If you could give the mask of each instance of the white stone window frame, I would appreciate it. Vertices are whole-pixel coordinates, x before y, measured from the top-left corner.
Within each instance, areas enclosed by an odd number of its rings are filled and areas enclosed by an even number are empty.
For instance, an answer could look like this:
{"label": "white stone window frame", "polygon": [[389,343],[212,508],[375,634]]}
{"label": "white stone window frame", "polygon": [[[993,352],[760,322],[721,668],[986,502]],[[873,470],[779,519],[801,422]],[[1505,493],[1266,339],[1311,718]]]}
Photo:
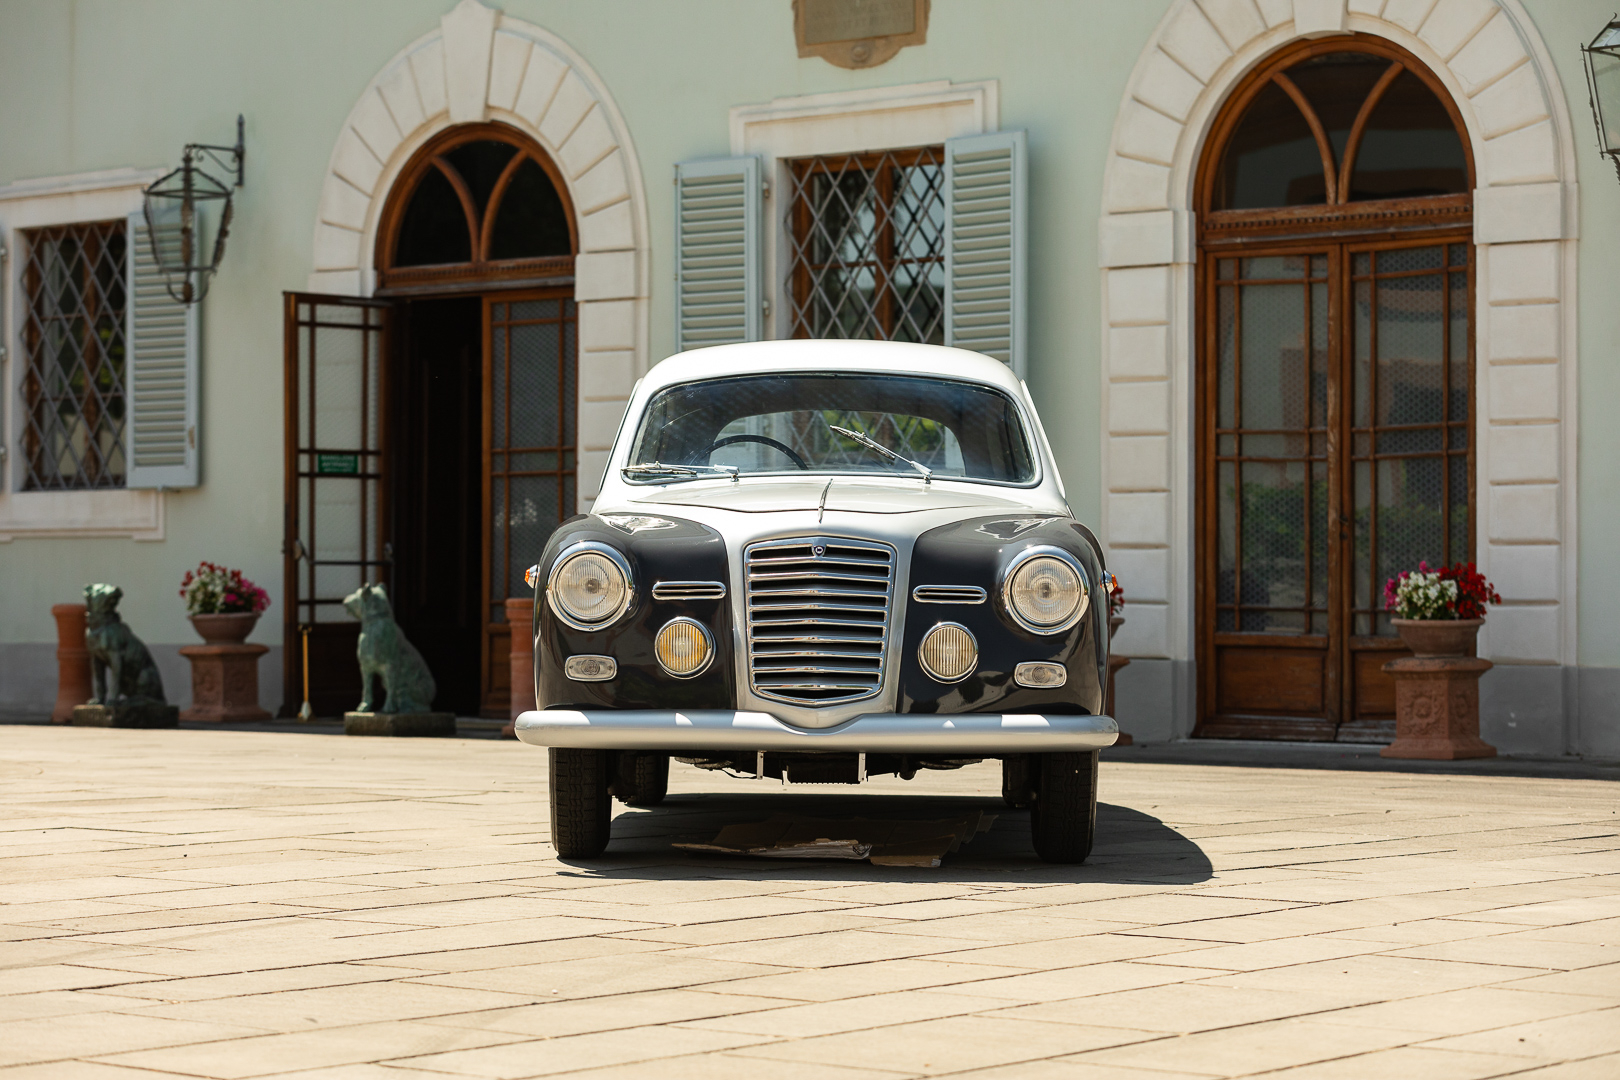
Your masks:
{"label": "white stone window frame", "polygon": [[648,214],[639,161],[622,115],[600,75],[564,41],[548,31],[471,0],[460,0],[434,30],[399,51],[369,83],[343,123],[325,175],[315,224],[309,292],[369,297],[377,290],[374,256],[380,219],[396,179],[413,154],[437,133],[457,124],[499,121],[526,133],[546,151],[562,171],[578,219],[579,249],[575,263],[575,299],[578,306],[578,510],[587,511],[598,495],[610,448],[635,381],[650,367]]}
{"label": "white stone window frame", "polygon": [[25,363],[21,331],[25,305],[21,277],[26,258],[22,230],[125,218],[142,207],[142,191],[165,171],[126,168],[18,182],[0,186],[0,241],[6,254],[0,288],[4,357],[0,364],[5,392],[0,403],[0,430],[5,451],[0,471],[0,544],[24,537],[110,537],[159,542],[164,539],[165,493],[160,490],[107,489],[76,491],[27,491],[18,440],[25,421],[22,394]]}
{"label": "white stone window frame", "polygon": [[1116,645],[1125,656],[1176,661],[1172,704],[1181,734],[1191,725],[1195,647],[1193,378],[1196,233],[1193,209],[1194,176],[1215,114],[1242,77],[1274,49],[1293,39],[1359,32],[1390,39],[1421,58],[1446,86],[1463,117],[1474,154],[1476,468],[1476,560],[1505,596],[1481,633],[1480,652],[1500,664],[1556,666],[1576,664],[1577,193],[1574,148],[1567,100],[1543,42],[1518,0],[1175,0],[1139,57],[1117,115],[1106,170],[1098,249],[1102,286],[1103,538],[1131,602]]}
{"label": "white stone window frame", "polygon": [[793,250],[787,217],[777,193],[790,191],[789,161],[800,158],[876,152],[942,144],[950,138],[999,131],[999,82],[994,80],[961,83],[940,80],[914,84],[778,98],[766,103],[736,106],[729,110],[730,145],[733,156],[759,155],[768,187],[763,265],[770,308],[762,336],[773,340],[791,334],[791,306],[782,253]]}

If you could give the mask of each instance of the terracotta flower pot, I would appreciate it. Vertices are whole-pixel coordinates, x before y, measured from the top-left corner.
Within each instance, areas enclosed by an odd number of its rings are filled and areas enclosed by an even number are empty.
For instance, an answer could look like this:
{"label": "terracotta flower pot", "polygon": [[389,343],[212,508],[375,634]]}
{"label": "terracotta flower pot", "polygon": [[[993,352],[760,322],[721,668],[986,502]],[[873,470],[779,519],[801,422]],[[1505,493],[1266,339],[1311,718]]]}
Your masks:
{"label": "terracotta flower pot", "polygon": [[52,712],[52,723],[71,724],[74,708],[88,701],[92,695],[91,668],[86,643],[87,606],[81,603],[52,605],[51,611],[57,623],[58,637],[57,657],[59,668],[58,696]]}
{"label": "terracotta flower pot", "polygon": [[192,615],[188,618],[203,640],[210,644],[242,644],[252,631],[260,617],[260,612]]}
{"label": "terracotta flower pot", "polygon": [[1477,634],[1485,620],[1413,620],[1392,618],[1391,622],[1406,646],[1419,658],[1471,656],[1477,655]]}
{"label": "terracotta flower pot", "polygon": [[[1108,665],[1105,704],[1105,715],[1115,716],[1115,677],[1117,672],[1131,662],[1129,658],[1115,655],[1110,651]],[[1108,622],[1110,646],[1120,626],[1124,625],[1125,619],[1118,615],[1111,615]],[[1133,745],[1134,741],[1131,734],[1121,731],[1115,745],[1120,746]]]}

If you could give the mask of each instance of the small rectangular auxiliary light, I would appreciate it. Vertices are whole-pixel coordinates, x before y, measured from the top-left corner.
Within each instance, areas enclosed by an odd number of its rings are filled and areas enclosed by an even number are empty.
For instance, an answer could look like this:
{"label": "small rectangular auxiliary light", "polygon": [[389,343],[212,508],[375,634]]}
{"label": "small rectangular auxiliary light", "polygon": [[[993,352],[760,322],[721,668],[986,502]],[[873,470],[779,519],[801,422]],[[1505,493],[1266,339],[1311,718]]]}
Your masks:
{"label": "small rectangular auxiliary light", "polygon": [[1067,675],[1065,666],[1059,663],[1049,662],[1023,662],[1016,665],[1014,673],[1015,682],[1019,685],[1034,688],[1057,688],[1066,685]]}
{"label": "small rectangular auxiliary light", "polygon": [[575,655],[567,658],[564,665],[566,675],[574,681],[593,682],[613,680],[617,675],[617,663],[613,657],[597,655]]}

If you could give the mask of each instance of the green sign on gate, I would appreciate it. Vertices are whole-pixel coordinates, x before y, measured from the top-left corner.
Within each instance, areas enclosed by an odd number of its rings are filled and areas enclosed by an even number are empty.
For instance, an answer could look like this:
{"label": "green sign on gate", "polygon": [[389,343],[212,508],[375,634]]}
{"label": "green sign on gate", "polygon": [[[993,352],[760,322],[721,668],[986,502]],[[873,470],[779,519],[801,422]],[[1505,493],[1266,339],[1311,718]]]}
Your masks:
{"label": "green sign on gate", "polygon": [[321,474],[344,475],[356,475],[360,472],[359,465],[359,455],[352,453],[317,453],[316,458],[316,473]]}

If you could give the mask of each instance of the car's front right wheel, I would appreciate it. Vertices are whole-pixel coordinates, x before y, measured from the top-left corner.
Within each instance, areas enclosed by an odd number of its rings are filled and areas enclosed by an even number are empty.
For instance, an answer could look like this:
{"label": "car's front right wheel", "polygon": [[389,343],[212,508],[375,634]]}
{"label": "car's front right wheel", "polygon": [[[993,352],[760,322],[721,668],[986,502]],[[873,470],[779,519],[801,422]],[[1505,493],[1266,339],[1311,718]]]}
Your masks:
{"label": "car's front right wheel", "polygon": [[600,855],[608,844],[611,820],[611,805],[608,752],[600,750],[560,748],[552,747],[549,752],[550,780],[551,839],[560,858],[590,858]]}
{"label": "car's front right wheel", "polygon": [[1033,847],[1044,862],[1075,864],[1085,861],[1092,847],[1095,833],[1097,780],[1100,751],[1040,754],[1034,764],[1034,796],[1030,811]]}

